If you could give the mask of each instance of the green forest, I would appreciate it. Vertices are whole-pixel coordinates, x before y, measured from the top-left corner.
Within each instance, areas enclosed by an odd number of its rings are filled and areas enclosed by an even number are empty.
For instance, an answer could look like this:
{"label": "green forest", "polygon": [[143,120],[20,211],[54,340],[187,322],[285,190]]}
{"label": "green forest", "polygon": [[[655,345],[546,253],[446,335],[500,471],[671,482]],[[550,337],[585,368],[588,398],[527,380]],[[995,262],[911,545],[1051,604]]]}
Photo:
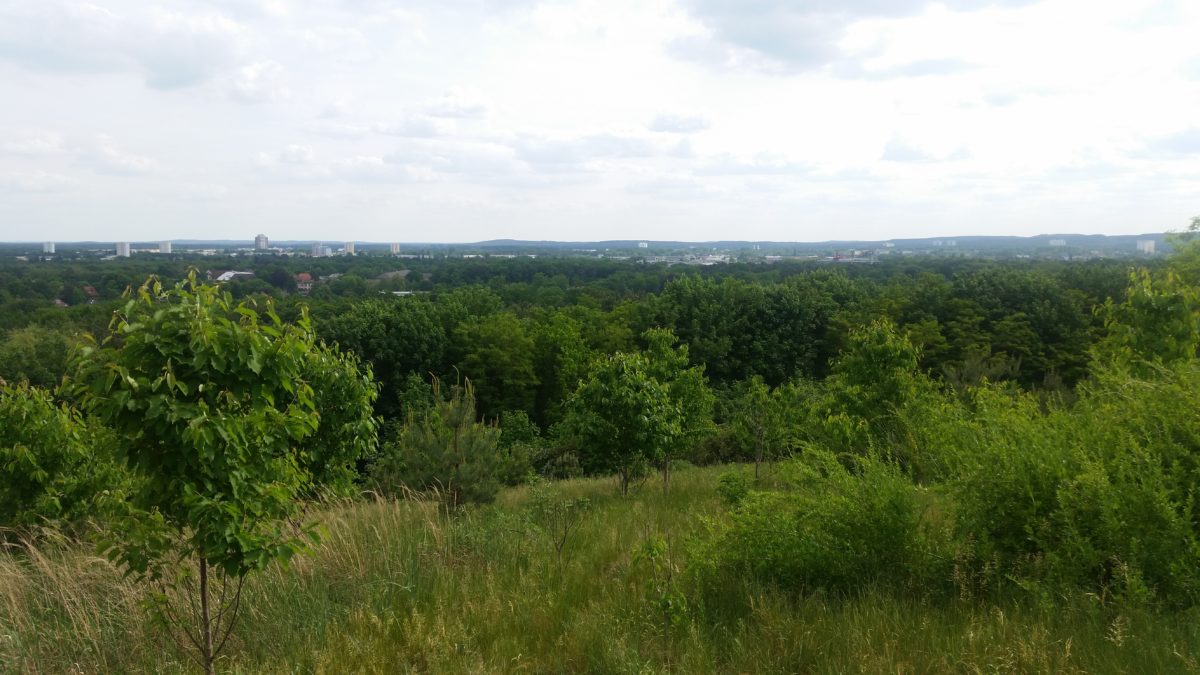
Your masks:
{"label": "green forest", "polygon": [[[0,672],[812,672],[1198,672],[1200,665],[1200,246],[1198,218],[1161,263],[915,257],[858,265],[788,262],[691,267],[578,257],[435,258],[142,255],[116,261],[0,261]],[[225,283],[206,280],[223,269],[255,273]]]}

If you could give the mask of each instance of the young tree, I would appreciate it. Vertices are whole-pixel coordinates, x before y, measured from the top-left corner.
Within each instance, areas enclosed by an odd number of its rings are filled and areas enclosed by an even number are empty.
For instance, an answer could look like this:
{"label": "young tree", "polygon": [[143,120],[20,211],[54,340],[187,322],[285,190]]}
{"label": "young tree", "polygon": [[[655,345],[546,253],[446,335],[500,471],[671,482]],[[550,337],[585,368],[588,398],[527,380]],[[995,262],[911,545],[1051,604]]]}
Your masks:
{"label": "young tree", "polygon": [[677,338],[670,329],[655,328],[644,332],[643,337],[648,346],[645,352],[649,375],[666,386],[672,406],[678,416],[678,432],[665,447],[660,462],[665,491],[669,483],[671,462],[713,431],[713,410],[715,398],[706,381],[704,364],[688,368],[689,356],[687,345],[675,346]]}
{"label": "young tree", "polygon": [[[185,625],[166,600],[159,606],[166,618],[181,628],[199,653],[198,661],[208,674],[233,628],[245,575],[291,557],[317,538],[312,527],[287,524],[323,459],[302,443],[320,429],[320,415],[311,382],[330,367],[330,355],[318,346],[305,311],[295,325],[283,324],[269,303],[264,312],[196,281],[195,273],[168,291],[155,279],[148,280],[113,318],[110,335],[101,343],[80,352],[74,387],[85,409],[114,428],[120,436],[124,461],[141,480],[131,502],[136,512],[104,550],[130,574],[147,579],[160,588],[178,582],[197,604],[195,625]],[[339,364],[349,389],[369,387],[370,383],[352,373],[353,361]]]}
{"label": "young tree", "polygon": [[665,457],[681,433],[681,413],[679,407],[672,401],[669,388],[651,375],[651,367],[646,357],[638,353],[620,353],[596,361],[587,379],[580,384],[567,403],[567,414],[563,424],[566,432],[578,439],[586,469],[592,472],[617,472],[621,493],[626,496],[633,480],[643,475],[647,467]]}
{"label": "young tree", "polygon": [[437,379],[433,382],[434,405],[421,415],[410,413],[407,423],[399,429],[394,439],[386,443],[380,457],[372,468],[372,482],[382,492],[396,494],[404,488],[437,491],[450,507],[471,502],[491,502],[499,490],[502,477],[514,469],[509,464],[512,459],[506,448],[500,446],[501,432],[496,425],[477,421],[474,391],[470,381],[454,389],[447,400],[442,397]]}
{"label": "young tree", "polygon": [[760,479],[760,469],[763,461],[771,458],[790,441],[790,431],[786,420],[787,410],[786,402],[779,388],[772,389],[766,385],[760,377],[756,376],[739,384],[733,407],[736,415],[732,421],[734,434],[742,446],[751,448],[754,454],[755,468],[755,479]]}

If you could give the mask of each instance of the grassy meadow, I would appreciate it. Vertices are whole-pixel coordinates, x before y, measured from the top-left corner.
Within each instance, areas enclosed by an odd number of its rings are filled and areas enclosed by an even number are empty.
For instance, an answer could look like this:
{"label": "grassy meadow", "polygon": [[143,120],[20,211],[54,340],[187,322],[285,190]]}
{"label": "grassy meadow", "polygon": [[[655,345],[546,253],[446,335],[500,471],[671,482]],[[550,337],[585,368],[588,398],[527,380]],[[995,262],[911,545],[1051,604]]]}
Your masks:
{"label": "grassy meadow", "polygon": [[[693,541],[707,528],[718,527],[728,510],[717,492],[717,477],[726,467],[680,469],[666,495],[653,479],[628,498],[619,497],[612,479],[575,480],[506,490],[494,504],[448,515],[433,502],[370,500],[327,505],[309,514],[324,525],[327,534],[312,553],[248,579],[239,624],[218,665],[222,673],[493,673],[497,672],[664,673],[670,672],[891,673],[1145,673],[1200,672],[1200,621],[1194,612],[1164,613],[1083,595],[1046,602],[1024,596],[931,598],[883,588],[841,597],[820,593],[792,597],[746,579],[718,596],[691,593],[687,564]],[[126,580],[88,544],[50,537],[0,552],[0,672],[31,673],[195,672],[187,654],[150,617],[145,586]],[[536,489],[557,498],[588,498],[560,553],[533,503]]]}

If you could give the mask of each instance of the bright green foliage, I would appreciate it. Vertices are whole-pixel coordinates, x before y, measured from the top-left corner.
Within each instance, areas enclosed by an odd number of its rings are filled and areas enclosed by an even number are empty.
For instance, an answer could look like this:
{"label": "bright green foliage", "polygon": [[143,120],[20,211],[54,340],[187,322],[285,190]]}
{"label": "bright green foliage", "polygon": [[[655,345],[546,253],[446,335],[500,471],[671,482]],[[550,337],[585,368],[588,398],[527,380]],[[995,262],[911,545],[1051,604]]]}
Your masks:
{"label": "bright green foliage", "polygon": [[837,402],[842,410],[862,418],[871,419],[887,414],[897,406],[903,404],[911,391],[919,357],[919,353],[889,320],[878,320],[851,334],[848,347],[835,361],[831,378],[835,382]]}
{"label": "bright green foliage", "polygon": [[501,486],[501,478],[511,472],[526,473],[511,466],[512,456],[500,447],[501,431],[496,425],[477,421],[474,393],[470,381],[453,389],[448,399],[442,399],[439,385],[435,380],[434,389],[436,402],[428,412],[421,416],[411,415],[405,425],[399,429],[395,438],[385,443],[378,459],[371,469],[371,483],[382,493],[395,495],[402,494],[405,488],[417,491],[435,491],[449,505],[492,501]]}
{"label": "bright green foliage", "polygon": [[847,347],[834,362],[831,375],[825,382],[823,396],[810,404],[815,417],[804,431],[810,439],[839,451],[863,453],[870,447],[880,447],[891,454],[902,432],[897,423],[899,411],[929,386],[928,380],[917,372],[919,354],[906,337],[888,320],[882,318],[852,332]]}
{"label": "bright green foliage", "polygon": [[1200,289],[1186,284],[1170,270],[1160,278],[1156,278],[1142,268],[1131,273],[1125,299],[1119,304],[1111,300],[1097,310],[1104,318],[1107,335],[1096,347],[1096,358],[1102,363],[1118,363],[1145,373],[1144,365],[1194,359],[1200,346]]}
{"label": "bright green foliage", "polygon": [[112,445],[102,430],[88,427],[75,410],[55,402],[49,391],[22,383],[0,387],[0,528],[24,528],[37,525],[70,526],[101,514],[111,504],[120,500],[128,487],[127,478],[118,469],[109,453]]}
{"label": "bright green foliage", "polygon": [[957,529],[967,541],[970,554],[980,561],[999,561],[1001,574],[1013,573],[1017,565],[1036,558],[1043,546],[1060,486],[1078,466],[1071,438],[1072,418],[1056,410],[1047,419],[1042,416],[1035,396],[1014,394],[995,388],[982,388],[975,391],[968,408],[943,417],[940,453],[956,455],[955,480],[951,483],[956,499]]}
{"label": "bright green foliage", "polygon": [[737,507],[749,494],[754,482],[753,478],[749,474],[735,469],[723,473],[718,476],[717,491],[728,506]]}
{"label": "bright green foliage", "polygon": [[742,383],[735,389],[736,397],[733,401],[733,414],[731,425],[736,439],[741,446],[750,449],[755,463],[755,476],[759,477],[762,462],[781,456],[792,442],[794,434],[788,421],[789,401],[784,391],[779,388],[770,388],[760,378],[756,377]]}
{"label": "bright green foliage", "polygon": [[320,416],[317,430],[303,441],[300,456],[301,467],[308,473],[306,483],[332,494],[345,496],[353,494],[358,476],[358,463],[373,456],[377,450],[378,436],[378,421],[373,416],[373,407],[379,387],[373,379],[370,367],[352,354],[343,353],[323,344],[312,349],[303,378],[312,388],[314,404]]}
{"label": "bright green foliage", "polygon": [[644,353],[647,359],[648,374],[659,382],[666,385],[670,400],[678,415],[678,433],[665,449],[660,465],[664,472],[664,479],[669,479],[670,461],[680,457],[714,430],[713,413],[715,397],[706,382],[703,365],[688,367],[689,359],[688,347],[684,345],[675,347],[676,337],[669,329],[651,329],[642,335],[648,346]]}
{"label": "bright green foliage", "polygon": [[981,388],[960,412],[946,406],[929,437],[950,460],[951,486],[962,568],[972,570],[977,584],[994,588],[1014,581],[1028,588],[1083,588],[1096,593],[1189,607],[1200,601],[1200,524],[1194,499],[1200,488],[1200,429],[1194,412],[1200,404],[1200,364],[1192,360],[1169,368],[1157,367],[1148,377],[1133,377],[1121,369],[1102,370],[1071,408],[1053,408],[1045,412],[1036,396]]}
{"label": "bright green foliage", "polygon": [[903,587],[922,575],[924,567],[918,490],[896,466],[870,458],[856,458],[849,469],[830,452],[812,450],[788,465],[790,489],[780,492],[752,492],[740,498],[726,530],[697,551],[693,572],[703,588],[748,575],[791,592],[806,593],[821,588],[843,592],[859,590],[881,581]]}
{"label": "bright green foliage", "polygon": [[136,530],[112,541],[109,552],[133,573],[157,575],[168,557],[184,560],[194,555],[235,578],[292,555],[304,546],[301,534],[281,522],[298,508],[297,497],[312,484],[308,467],[320,461],[301,450],[301,443],[317,430],[320,417],[309,381],[318,349],[306,315],[295,325],[283,324],[269,305],[263,314],[191,279],[166,291],[155,281],[147,282],[113,319],[113,334],[97,347],[83,351],[74,386],[86,409],[119,433],[124,458],[141,481],[132,503],[146,514]]}
{"label": "bright green foliage", "polygon": [[536,446],[540,441],[540,430],[525,411],[518,410],[514,411],[505,411],[500,415],[499,424],[502,433],[498,444],[505,449],[520,445],[529,446]]}
{"label": "bright green foliage", "polygon": [[682,414],[679,407],[672,399],[669,386],[654,379],[651,362],[645,355],[637,353],[619,353],[595,362],[588,378],[581,383],[568,402],[564,427],[578,442],[585,470],[594,473],[617,472],[622,493],[627,494],[632,481],[643,476],[651,464],[660,463],[671,452],[682,432]]}
{"label": "bright green foliage", "polygon": [[1196,216],[1191,219],[1186,232],[1168,235],[1167,239],[1174,249],[1170,262],[1170,268],[1189,284],[1194,285],[1200,284],[1200,216]]}

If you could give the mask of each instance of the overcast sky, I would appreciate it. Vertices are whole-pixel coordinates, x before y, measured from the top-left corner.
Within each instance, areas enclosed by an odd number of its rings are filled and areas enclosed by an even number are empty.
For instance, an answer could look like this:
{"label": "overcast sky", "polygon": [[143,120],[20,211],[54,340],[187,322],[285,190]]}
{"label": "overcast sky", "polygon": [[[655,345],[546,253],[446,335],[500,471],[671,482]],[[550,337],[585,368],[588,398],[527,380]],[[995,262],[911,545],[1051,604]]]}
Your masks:
{"label": "overcast sky", "polygon": [[1196,0],[621,0],[545,1],[233,0],[162,2],[135,0],[0,0],[0,240],[249,238],[391,241],[472,241],[495,238],[550,239],[813,240],[978,234],[1127,233],[1182,229],[1200,210],[1200,6]]}

